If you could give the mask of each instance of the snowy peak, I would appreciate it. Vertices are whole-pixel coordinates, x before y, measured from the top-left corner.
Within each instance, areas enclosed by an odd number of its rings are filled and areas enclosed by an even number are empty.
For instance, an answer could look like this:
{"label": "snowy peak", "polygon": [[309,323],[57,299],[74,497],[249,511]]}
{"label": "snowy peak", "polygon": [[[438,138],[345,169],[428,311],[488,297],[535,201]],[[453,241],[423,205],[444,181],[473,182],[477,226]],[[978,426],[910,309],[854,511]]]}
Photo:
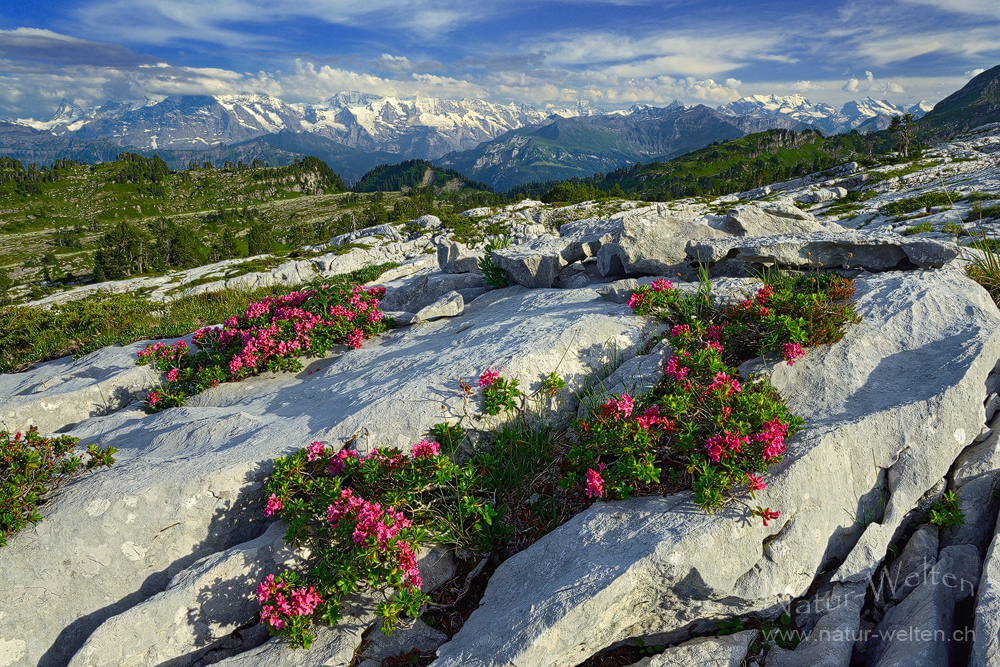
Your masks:
{"label": "snowy peak", "polygon": [[766,95],[751,95],[719,107],[718,111],[725,115],[737,118],[741,127],[753,125],[756,129],[764,129],[769,122],[772,127],[792,128],[800,124],[809,124],[829,133],[845,132],[856,128],[871,129],[883,129],[883,125],[887,127],[892,116],[910,113],[919,118],[933,106],[923,101],[907,109],[884,100],[876,100],[870,97],[845,103],[840,111],[825,103],[813,103],[799,94],[786,96]]}

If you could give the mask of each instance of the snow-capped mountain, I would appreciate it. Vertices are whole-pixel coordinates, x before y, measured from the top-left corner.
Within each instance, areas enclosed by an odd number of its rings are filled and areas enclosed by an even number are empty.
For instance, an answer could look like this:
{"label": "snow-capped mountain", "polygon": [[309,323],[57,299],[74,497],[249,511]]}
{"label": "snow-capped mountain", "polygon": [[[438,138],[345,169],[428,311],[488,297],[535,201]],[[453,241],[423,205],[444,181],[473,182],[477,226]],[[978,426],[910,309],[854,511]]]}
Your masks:
{"label": "snow-capped mountain", "polygon": [[892,116],[910,113],[917,119],[934,107],[924,100],[906,109],[890,102],[876,100],[870,97],[845,103],[840,110],[824,103],[813,103],[800,95],[781,96],[771,95],[752,95],[721,106],[716,110],[731,118],[745,131],[756,131],[779,127],[788,129],[805,124],[811,125],[831,134],[845,132],[855,129],[862,131],[874,131],[884,129],[890,124]]}
{"label": "snow-capped mountain", "polygon": [[118,143],[142,149],[199,149],[220,144],[231,144],[285,131],[313,133],[364,151],[383,151],[411,157],[437,157],[451,151],[468,149],[515,128],[543,122],[552,112],[565,117],[603,112],[584,103],[573,109],[544,112],[526,105],[493,103],[475,99],[453,101],[421,97],[401,99],[356,92],[341,92],[319,104],[289,104],[276,97],[262,94],[245,94],[214,96],[171,96],[160,101],[112,102],[86,111],[65,101],[50,120],[18,119],[17,123],[61,136],[74,135],[83,138],[102,136]]}

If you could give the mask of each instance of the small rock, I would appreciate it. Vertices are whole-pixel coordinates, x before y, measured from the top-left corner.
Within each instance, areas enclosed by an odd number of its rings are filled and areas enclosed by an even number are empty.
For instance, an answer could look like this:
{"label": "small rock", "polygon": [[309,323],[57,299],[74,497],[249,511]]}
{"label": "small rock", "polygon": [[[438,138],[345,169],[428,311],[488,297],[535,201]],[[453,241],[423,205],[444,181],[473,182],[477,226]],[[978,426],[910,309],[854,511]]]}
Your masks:
{"label": "small rock", "polygon": [[648,663],[649,667],[740,667],[746,657],[750,644],[759,634],[759,630],[747,630],[735,634],[716,637],[702,637],[693,639],[671,648],[656,656]]}
{"label": "small rock", "polygon": [[411,322],[414,324],[433,320],[446,317],[454,317],[460,315],[464,312],[464,300],[461,294],[456,291],[452,291],[442,296],[435,302],[419,310],[414,316]]}

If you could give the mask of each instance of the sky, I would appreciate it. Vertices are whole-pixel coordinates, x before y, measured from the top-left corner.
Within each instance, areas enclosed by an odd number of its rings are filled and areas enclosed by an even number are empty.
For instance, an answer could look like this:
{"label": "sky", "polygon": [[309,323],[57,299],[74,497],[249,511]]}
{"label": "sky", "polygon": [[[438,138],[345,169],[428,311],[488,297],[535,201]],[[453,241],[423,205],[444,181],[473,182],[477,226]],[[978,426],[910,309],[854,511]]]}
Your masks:
{"label": "sky", "polygon": [[543,109],[568,107],[582,100],[611,111],[642,103],[663,106],[674,100],[717,106],[751,94],[799,95],[836,106],[867,96],[907,105],[923,100],[938,102],[982,70],[1000,64],[1000,0],[669,0],[651,3],[644,0],[78,0],[6,0],[0,4],[0,118],[48,118],[63,99],[84,107],[120,100],[161,99],[167,95],[254,92],[276,95],[287,102],[317,103],[340,91],[353,90],[400,97],[479,98],[502,103],[525,103]]}

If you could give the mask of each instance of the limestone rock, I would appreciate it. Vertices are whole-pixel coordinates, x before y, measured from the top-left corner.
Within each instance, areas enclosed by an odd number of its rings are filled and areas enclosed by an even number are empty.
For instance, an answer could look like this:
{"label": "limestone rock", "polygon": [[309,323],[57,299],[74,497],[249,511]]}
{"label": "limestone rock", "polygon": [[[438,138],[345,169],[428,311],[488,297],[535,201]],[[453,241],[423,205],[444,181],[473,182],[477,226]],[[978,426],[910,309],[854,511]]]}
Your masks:
{"label": "limestone rock", "polygon": [[[145,348],[146,340],[126,346],[113,346],[100,349],[80,359],[66,357],[38,364],[30,372],[0,374],[0,428],[14,432],[36,425],[42,433],[59,431],[90,418],[111,413],[133,402],[158,383],[158,373],[149,366],[134,366],[138,351]],[[172,344],[176,339],[165,341]]]}
{"label": "limestone rock", "polygon": [[750,644],[760,633],[756,630],[747,630],[735,634],[716,637],[702,637],[693,639],[666,650],[662,653],[653,657],[648,664],[649,667],[740,667],[746,657]]}
{"label": "limestone rock", "polygon": [[[832,559],[852,555],[861,536],[865,543],[841,578],[865,581],[923,493],[940,479],[981,426],[985,381],[1000,353],[1000,317],[987,292],[957,271],[909,271],[864,276],[857,281],[857,308],[864,318],[836,345],[813,349],[793,366],[774,364],[771,381],[793,411],[811,426],[790,440],[786,458],[772,470],[767,490],[758,494],[756,503],[781,509],[781,518],[765,528],[734,506],[707,516],[695,506],[690,493],[596,504],[498,567],[479,606],[458,634],[439,649],[436,667],[523,665],[569,666],[578,664],[600,649],[630,637],[681,634],[697,621],[727,618],[767,609],[806,592],[818,571]],[[880,467],[897,471],[882,523],[863,531],[847,515],[873,487],[872,454]]]}
{"label": "limestone rock", "polygon": [[955,605],[973,594],[980,577],[980,561],[976,549],[970,545],[960,545],[942,549],[937,563],[929,572],[926,580],[902,602],[889,610],[873,635],[866,658],[870,667],[911,667],[915,665],[951,665],[951,640],[956,629],[955,616]]}
{"label": "limestone rock", "polygon": [[[621,306],[603,300],[592,290],[531,291],[516,287],[492,291],[468,305],[462,318],[442,320],[386,333],[358,350],[332,353],[328,359],[306,362],[313,371],[269,373],[237,383],[223,384],[190,399],[186,406],[151,415],[133,408],[85,419],[69,432],[83,443],[117,446],[115,466],[72,482],[41,508],[45,520],[12,536],[0,553],[0,647],[16,641],[21,656],[4,667],[66,664],[103,622],[164,590],[173,577],[202,558],[252,540],[263,532],[264,483],[273,459],[317,439],[338,447],[350,439],[362,452],[377,446],[408,447],[426,436],[428,428],[465,410],[457,379],[475,377],[486,368],[496,369],[533,391],[557,365],[571,395],[604,360],[603,345],[614,337],[624,358],[632,355],[645,338],[648,324]],[[83,383],[98,372],[114,377],[108,357],[95,353],[63,367],[65,383]],[[125,350],[113,360],[118,373],[132,373],[134,352]],[[293,658],[320,662],[319,653],[299,652]],[[28,383],[49,376],[30,371],[18,380]],[[53,431],[80,420],[71,414],[64,425],[53,419]],[[0,411],[9,399],[0,398]]]}
{"label": "limestone rock", "polygon": [[448,293],[462,290],[483,288],[485,283],[481,275],[467,273],[459,274],[448,274],[432,271],[426,271],[403,279],[381,283],[386,289],[386,294],[380,302],[380,308],[386,311],[402,311],[416,313],[435,302]]}
{"label": "limestone rock", "polygon": [[768,236],[826,231],[825,227],[812,216],[789,204],[784,205],[772,205],[767,207],[752,205],[737,207],[729,210],[726,217],[727,228],[735,234],[742,236]]}
{"label": "limestone rock", "polygon": [[439,229],[442,225],[441,220],[436,216],[428,214],[425,214],[416,219],[415,223],[426,229]]}
{"label": "limestone rock", "polygon": [[429,626],[420,619],[415,619],[410,627],[400,627],[388,637],[382,635],[380,625],[376,626],[369,636],[370,646],[358,657],[362,659],[358,667],[380,667],[385,659],[415,649],[425,652],[434,651],[447,640],[447,635]]}
{"label": "limestone rock", "polygon": [[255,587],[267,574],[276,574],[279,559],[275,557],[285,549],[283,535],[287,526],[276,522],[259,538],[223,552],[206,557],[174,577],[164,591],[103,623],[69,662],[70,667],[118,667],[168,663],[182,657],[193,661],[215,643],[252,619],[260,609],[252,594]]}
{"label": "limestone rock", "polygon": [[975,637],[970,656],[969,667],[1000,667],[1000,532],[994,538],[984,563],[976,602],[974,632]]}
{"label": "limestone rock", "polygon": [[939,549],[939,530],[937,526],[924,523],[912,536],[900,555],[889,567],[885,573],[885,579],[877,584],[885,584],[884,590],[887,599],[899,602],[925,581],[927,574],[937,561],[937,556]]}
{"label": "limestone rock", "polygon": [[441,271],[454,274],[469,273],[481,273],[478,264],[483,253],[471,250],[460,242],[444,239],[437,245],[437,253],[438,265]]}
{"label": "limestone rock", "polygon": [[951,486],[959,500],[959,509],[966,516],[963,525],[945,529],[942,533],[942,545],[969,544],[976,546],[981,556],[985,555],[993,534],[1000,503],[997,492],[1000,487],[1000,432],[995,431],[983,442],[969,446],[957,459],[953,469]]}
{"label": "limestone rock", "polygon": [[621,230],[612,241],[603,243],[597,254],[599,271],[605,276],[632,275],[667,275],[674,276],[679,272],[688,279],[695,275],[689,265],[687,248],[693,239],[719,238],[730,236],[725,232],[711,227],[702,220],[667,216],[647,217],[635,215],[620,219]]}
{"label": "limestone rock", "polygon": [[691,241],[686,250],[689,259],[715,263],[726,259],[752,263],[804,269],[820,267],[828,268],[863,268],[869,271],[883,271],[894,268],[907,260],[920,268],[938,268],[957,258],[962,251],[958,246],[934,240],[900,236],[890,232],[857,230],[846,230],[841,232],[823,232],[765,237],[734,237],[730,239],[703,239]]}
{"label": "limestone rock", "polygon": [[531,288],[551,288],[562,268],[573,262],[583,260],[585,256],[579,243],[558,237],[544,236],[517,245],[493,251],[492,258],[495,265],[507,273],[512,282]]}
{"label": "limestone rock", "polygon": [[850,667],[854,644],[859,631],[861,609],[864,599],[864,584],[856,586],[852,594],[845,596],[845,600],[819,619],[807,638],[792,651],[775,646],[769,651],[766,661],[766,667]]}
{"label": "limestone rock", "polygon": [[433,303],[420,309],[414,316],[411,322],[413,324],[435,320],[441,318],[447,318],[461,315],[465,307],[463,296],[456,291],[451,291],[441,296]]}

